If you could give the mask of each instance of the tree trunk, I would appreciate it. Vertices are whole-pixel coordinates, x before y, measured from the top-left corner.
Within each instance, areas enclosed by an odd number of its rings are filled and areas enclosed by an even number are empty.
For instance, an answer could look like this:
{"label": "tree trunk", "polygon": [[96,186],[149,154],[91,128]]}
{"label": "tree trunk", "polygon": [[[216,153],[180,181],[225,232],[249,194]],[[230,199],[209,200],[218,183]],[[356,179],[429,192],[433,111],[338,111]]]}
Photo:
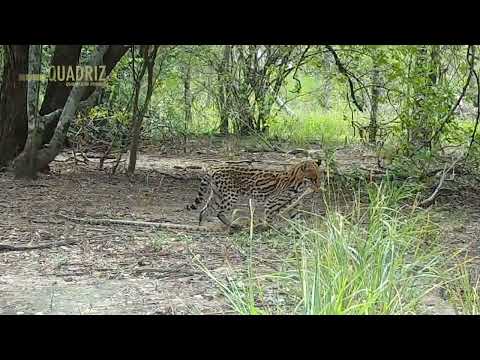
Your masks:
{"label": "tree trunk", "polygon": [[[130,48],[130,46],[120,45],[110,45],[107,50],[102,60],[101,65],[105,65],[105,71],[107,78],[116,65],[125,54]],[[80,101],[85,101],[93,94],[97,87],[91,86],[92,87],[87,87],[85,92]]]}
{"label": "tree trunk", "polygon": [[218,69],[218,73],[219,85],[220,88],[219,93],[219,100],[220,126],[220,131],[222,135],[227,135],[229,131],[229,121],[230,101],[229,86],[228,82],[230,77],[229,75],[230,67],[231,45],[225,45],[223,52],[223,58]]}
{"label": "tree trunk", "polygon": [[191,63],[186,63],[183,70],[184,94],[184,110],[185,114],[184,121],[184,127],[183,142],[184,154],[187,150],[187,134],[189,125],[192,123],[192,104],[193,98],[192,100],[191,83]]}
{"label": "tree trunk", "polygon": [[331,79],[332,65],[331,54],[325,53],[323,58],[323,62],[324,72],[322,77],[323,79],[323,95],[321,103],[323,108],[328,110],[332,107],[330,102],[332,90],[332,83]]}
{"label": "tree trunk", "polygon": [[[45,115],[63,107],[72,89],[72,86],[66,86],[66,81],[49,81],[47,85],[43,102],[40,111],[40,115]],[[78,64],[82,46],[80,45],[56,45],[54,53],[51,62],[51,67],[74,67]],[[44,144],[49,142],[54,132],[56,126],[56,122],[52,122],[46,126],[45,130],[42,136],[42,143]]]}
{"label": "tree trunk", "polygon": [[[133,175],[136,166],[137,154],[139,146],[141,130],[144,116],[149,106],[151,97],[154,89],[154,66],[157,53],[159,46],[157,45],[152,46],[145,46],[140,50],[143,53],[144,63],[139,75],[136,79],[133,109],[130,148],[130,157],[127,172],[129,175]],[[141,88],[141,83],[145,73],[145,69],[147,72],[147,92],[144,101],[143,106],[139,108],[139,96]]]}
{"label": "tree trunk", "polygon": [[[68,128],[75,115],[81,100],[85,95],[86,87],[79,85],[75,85],[69,95],[63,110],[58,110],[42,117],[38,116],[34,117],[36,122],[30,122],[31,127],[40,128],[57,117],[56,115],[61,113],[53,135],[47,147],[40,150],[34,155],[30,150],[30,146],[26,147],[22,153],[15,159],[14,166],[16,175],[22,177],[26,176],[30,178],[34,177],[39,170],[45,168],[58,154],[61,151]],[[108,45],[98,46],[88,61],[88,65],[95,66],[99,66],[105,53],[108,49]],[[30,121],[35,111],[30,101],[31,97],[29,92],[29,108]],[[34,164],[33,173],[27,168],[30,164]],[[32,141],[36,138],[32,136]],[[33,93],[33,89],[30,91]]]}
{"label": "tree trunk", "polygon": [[255,132],[255,118],[251,111],[251,106],[247,99],[243,97],[239,97],[241,98],[236,99],[236,115],[238,134],[241,135],[249,135]]}
{"label": "tree trunk", "polygon": [[[38,106],[40,85],[40,81],[36,80],[28,80],[27,99],[28,131],[28,134],[24,150],[25,156],[20,159],[16,165],[16,177],[28,178],[32,179],[36,178],[37,172],[37,153],[41,142],[41,138],[43,130],[43,122],[39,119]],[[29,49],[29,69],[28,74],[41,74],[42,45],[31,45]]]}
{"label": "tree trunk", "polygon": [[19,81],[19,75],[28,73],[28,45],[12,45],[10,46],[4,46],[4,62],[2,80],[0,91],[0,169],[9,165],[12,160],[22,151],[26,141],[28,128],[26,107],[27,89],[27,81]]}
{"label": "tree trunk", "polygon": [[374,55],[374,62],[372,72],[372,76],[371,101],[370,120],[368,128],[368,139],[370,144],[375,144],[377,139],[378,125],[378,109],[380,93],[380,70],[378,64],[377,56]]}
{"label": "tree trunk", "polygon": [[286,101],[279,95],[278,95],[275,100],[276,103],[279,108],[287,113],[287,115],[291,117],[295,117],[295,112],[288,106]]}
{"label": "tree trunk", "polygon": [[186,64],[184,70],[183,78],[184,86],[184,103],[185,109],[184,107],[185,115],[185,124],[190,124],[192,121],[192,103],[191,80],[191,66],[190,64]]}

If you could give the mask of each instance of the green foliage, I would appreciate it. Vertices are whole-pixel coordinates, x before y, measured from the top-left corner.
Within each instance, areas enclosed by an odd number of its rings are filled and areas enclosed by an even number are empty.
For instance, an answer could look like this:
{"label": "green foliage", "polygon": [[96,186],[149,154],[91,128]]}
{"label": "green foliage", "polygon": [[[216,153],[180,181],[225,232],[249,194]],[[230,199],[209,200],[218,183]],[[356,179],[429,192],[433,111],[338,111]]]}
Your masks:
{"label": "green foliage", "polygon": [[102,106],[95,106],[83,114],[79,114],[75,123],[70,126],[69,131],[69,135],[76,143],[85,144],[112,143],[113,150],[120,147],[125,148],[128,142],[129,127],[130,119],[130,114],[120,111],[114,111]]}
{"label": "green foliage", "polygon": [[[378,127],[376,148],[386,147],[391,155],[390,164],[400,172],[412,170],[417,176],[435,166],[443,147],[455,145],[464,150],[469,143],[473,128],[472,118],[460,118],[455,114],[445,119],[463,88],[469,69],[466,59],[466,46],[355,46],[349,45],[334,47],[353,84],[356,98],[365,111],[360,113],[352,103],[352,96],[346,75],[340,72],[331,54],[321,46],[312,46],[308,49],[307,60],[289,71],[278,92],[267,92],[264,98],[267,107],[273,102],[265,121],[268,129],[260,136],[269,141],[279,141],[307,147],[312,142],[331,147],[366,141],[371,109],[372,72],[375,67],[380,73],[380,89],[378,97]],[[219,134],[221,126],[221,109],[219,105],[219,95],[223,85],[218,67],[224,53],[224,46],[175,46],[161,49],[156,68],[158,79],[143,126],[143,139],[161,143],[165,140]],[[132,56],[129,51],[117,64],[110,77],[99,108],[108,109],[112,123],[128,128],[131,111],[133,90],[132,69]],[[190,88],[192,100],[192,120],[186,123],[185,108],[184,70],[187,65],[191,70]],[[237,47],[229,61],[246,61],[242,56],[252,57],[256,47]],[[238,130],[237,118],[242,110],[241,106],[228,113],[230,133]],[[238,84],[227,76],[227,86],[238,86],[235,91],[241,91],[250,80],[246,77]],[[476,91],[473,81],[464,100],[470,105],[474,103]],[[270,72],[265,79],[273,79],[278,73],[275,67],[265,67]],[[246,62],[231,67],[247,74]],[[291,54],[297,61],[305,47],[299,47]],[[247,100],[251,105],[257,101],[253,89]],[[280,59],[290,47],[278,49]],[[478,142],[474,142],[471,153],[478,152]],[[135,60],[137,68],[142,60],[137,56]],[[265,81],[264,86],[273,86],[273,82]],[[93,114],[92,120],[99,118],[99,114]],[[272,98],[272,94],[277,94],[279,99]],[[88,46],[82,56],[89,52]]]}

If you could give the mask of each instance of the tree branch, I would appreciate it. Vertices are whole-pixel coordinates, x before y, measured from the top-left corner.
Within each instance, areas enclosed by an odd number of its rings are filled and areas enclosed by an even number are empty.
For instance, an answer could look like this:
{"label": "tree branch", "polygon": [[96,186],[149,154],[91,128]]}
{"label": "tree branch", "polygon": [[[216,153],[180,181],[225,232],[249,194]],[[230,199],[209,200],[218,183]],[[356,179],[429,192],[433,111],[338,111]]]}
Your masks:
{"label": "tree branch", "polygon": [[471,138],[469,146],[465,158],[467,159],[470,153],[470,151],[474,142],[475,142],[475,138],[480,118],[480,80],[476,70],[473,70],[473,73],[476,79],[477,87],[477,113],[476,120],[473,132],[471,136]]}
{"label": "tree branch", "polygon": [[78,242],[78,240],[62,240],[64,241],[59,241],[51,242],[43,244],[31,246],[16,246],[5,244],[0,244],[0,252],[13,251],[25,251],[38,249],[42,249],[62,246],[74,244]]}
{"label": "tree branch", "polygon": [[467,61],[469,65],[469,72],[468,77],[460,95],[455,104],[450,110],[445,117],[442,122],[440,126],[433,134],[430,140],[430,143],[440,134],[444,127],[449,121],[452,115],[458,106],[465,95],[468,87],[470,83],[474,70],[475,49],[473,45],[469,45],[467,51]]}
{"label": "tree branch", "polygon": [[363,109],[358,102],[355,96],[354,84],[350,77],[350,74],[343,64],[340,60],[337,54],[333,48],[329,45],[325,45],[326,47],[330,52],[333,56],[336,64],[340,72],[346,77],[349,84],[350,92],[352,100],[355,105],[359,111],[363,112]]}

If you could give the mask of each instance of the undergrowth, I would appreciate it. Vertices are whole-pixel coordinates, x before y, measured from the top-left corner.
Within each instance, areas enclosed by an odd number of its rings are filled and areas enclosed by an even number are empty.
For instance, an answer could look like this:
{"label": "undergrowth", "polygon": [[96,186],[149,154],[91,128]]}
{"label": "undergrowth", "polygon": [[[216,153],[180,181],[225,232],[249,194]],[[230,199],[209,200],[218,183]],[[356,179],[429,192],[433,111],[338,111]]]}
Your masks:
{"label": "undergrowth", "polygon": [[[339,196],[330,196],[326,203],[324,216],[313,214],[313,220],[292,222],[281,230],[273,230],[266,234],[238,235],[234,240],[238,247],[243,250],[247,258],[244,271],[231,271],[225,279],[215,276],[202,263],[196,263],[216,284],[233,310],[240,314],[334,314],[338,315],[357,314],[421,314],[427,311],[422,301],[426,295],[440,289],[447,294],[460,313],[478,313],[479,306],[478,289],[468,274],[466,262],[453,262],[452,255],[438,242],[440,229],[431,219],[429,211],[405,205],[414,203],[415,187],[384,182],[380,184],[370,184],[356,189],[348,206],[340,205]],[[275,266],[265,253],[258,250],[267,246],[275,249]]]}

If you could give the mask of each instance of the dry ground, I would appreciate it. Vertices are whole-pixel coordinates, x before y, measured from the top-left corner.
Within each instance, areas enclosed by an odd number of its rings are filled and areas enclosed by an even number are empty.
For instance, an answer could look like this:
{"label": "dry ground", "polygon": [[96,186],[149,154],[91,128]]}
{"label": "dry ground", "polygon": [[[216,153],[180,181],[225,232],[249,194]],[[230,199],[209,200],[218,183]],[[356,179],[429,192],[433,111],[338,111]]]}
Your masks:
{"label": "dry ground", "polygon": [[[74,223],[58,216],[59,213],[80,217],[108,218],[196,224],[198,212],[186,212],[183,207],[195,197],[198,184],[199,167],[226,159],[217,152],[206,149],[199,152],[170,154],[151,151],[140,154],[135,180],[129,180],[121,173],[111,177],[107,171],[97,169],[98,159],[85,164],[74,164],[68,153],[61,154],[53,164],[51,174],[44,174],[35,182],[15,180],[10,173],[0,174],[0,244],[19,245],[33,245],[61,240],[76,240],[75,244],[38,250],[0,252],[0,314],[229,314],[229,308],[212,281],[193,264],[194,256],[216,275],[225,277],[227,269],[244,265],[245,258],[231,237],[226,234],[218,220],[212,218],[209,225],[215,232],[197,233],[165,230],[159,231],[144,227],[122,226],[102,226]],[[468,247],[475,256],[480,243],[479,208],[455,209],[456,218],[452,221],[451,211],[440,212],[445,218],[445,241],[451,242],[453,247]],[[338,153],[337,160],[340,166],[362,165],[367,166],[373,161],[371,155],[355,149]],[[239,158],[262,160],[261,167],[294,161],[294,156],[276,153],[244,153]],[[267,246],[258,246],[257,250],[265,260],[260,266],[273,266],[277,257]],[[429,299],[433,305],[437,306],[439,301]],[[448,312],[440,309],[432,312]]]}

